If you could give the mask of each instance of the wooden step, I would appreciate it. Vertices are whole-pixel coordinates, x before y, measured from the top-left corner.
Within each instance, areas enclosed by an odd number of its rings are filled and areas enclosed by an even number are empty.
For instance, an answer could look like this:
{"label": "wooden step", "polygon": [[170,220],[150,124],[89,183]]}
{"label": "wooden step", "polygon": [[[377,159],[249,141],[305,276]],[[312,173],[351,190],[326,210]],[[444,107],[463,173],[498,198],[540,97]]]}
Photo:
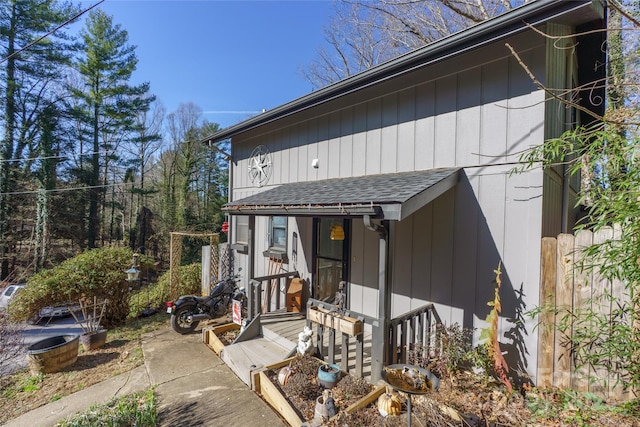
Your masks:
{"label": "wooden step", "polygon": [[252,386],[251,382],[252,372],[285,359],[293,348],[290,346],[286,346],[281,342],[277,342],[271,339],[263,337],[258,337],[250,340],[225,346],[220,355],[221,359],[227,364],[242,381],[250,387]]}

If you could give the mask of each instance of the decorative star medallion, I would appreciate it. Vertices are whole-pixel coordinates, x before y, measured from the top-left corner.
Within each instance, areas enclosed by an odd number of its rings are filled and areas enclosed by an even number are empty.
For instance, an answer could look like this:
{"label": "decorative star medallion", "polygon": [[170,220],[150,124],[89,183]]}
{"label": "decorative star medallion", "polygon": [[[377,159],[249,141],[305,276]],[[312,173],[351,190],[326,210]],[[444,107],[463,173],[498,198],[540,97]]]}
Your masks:
{"label": "decorative star medallion", "polygon": [[248,172],[250,181],[254,186],[261,187],[269,181],[272,173],[272,163],[271,154],[266,146],[262,145],[258,145],[253,151],[249,160]]}

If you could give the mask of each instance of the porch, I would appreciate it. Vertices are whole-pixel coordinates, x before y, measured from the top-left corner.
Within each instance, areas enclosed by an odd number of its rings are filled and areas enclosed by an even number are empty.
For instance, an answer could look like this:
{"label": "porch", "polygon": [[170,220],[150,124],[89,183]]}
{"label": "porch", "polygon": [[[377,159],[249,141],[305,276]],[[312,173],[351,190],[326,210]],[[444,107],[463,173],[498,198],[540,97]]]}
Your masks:
{"label": "porch", "polygon": [[[246,326],[233,343],[224,347],[219,355],[239,378],[249,386],[255,389],[253,382],[254,375],[265,367],[276,363],[296,354],[300,334],[307,325],[313,331],[312,344],[316,356],[330,363],[338,364],[344,372],[361,377],[372,383],[379,381],[383,366],[395,363],[407,363],[407,350],[413,346],[432,348],[436,345],[437,327],[441,322],[431,303],[390,320],[386,326],[381,324],[377,318],[354,312],[326,302],[310,298],[301,312],[286,311],[286,298],[292,279],[298,276],[296,272],[290,272],[251,279]],[[377,336],[385,336],[384,342],[378,341]]]}

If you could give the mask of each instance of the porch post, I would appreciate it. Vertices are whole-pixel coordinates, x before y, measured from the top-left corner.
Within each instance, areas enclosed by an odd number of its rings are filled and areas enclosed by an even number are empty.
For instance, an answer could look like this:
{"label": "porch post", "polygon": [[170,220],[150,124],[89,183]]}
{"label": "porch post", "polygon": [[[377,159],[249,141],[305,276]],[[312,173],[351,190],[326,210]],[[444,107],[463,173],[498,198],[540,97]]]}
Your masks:
{"label": "porch post", "polygon": [[371,372],[371,377],[373,384],[381,379],[381,372],[385,364],[385,357],[389,343],[387,333],[390,314],[390,298],[391,290],[388,281],[388,228],[382,225],[372,223],[369,216],[365,215],[363,218],[365,227],[370,230],[378,233],[379,237],[379,261],[378,284],[378,325],[372,329]]}
{"label": "porch post", "polygon": [[248,298],[248,322],[251,322],[259,313],[259,311],[254,311],[255,307],[255,295],[253,287],[252,280],[255,277],[254,272],[254,258],[255,254],[254,243],[255,217],[254,214],[249,216],[247,243],[247,287],[246,291]]}
{"label": "porch post", "polygon": [[255,254],[254,241],[255,219],[255,215],[250,215],[249,218],[247,242],[248,247],[247,272],[247,279],[251,279],[254,278],[254,258]]}

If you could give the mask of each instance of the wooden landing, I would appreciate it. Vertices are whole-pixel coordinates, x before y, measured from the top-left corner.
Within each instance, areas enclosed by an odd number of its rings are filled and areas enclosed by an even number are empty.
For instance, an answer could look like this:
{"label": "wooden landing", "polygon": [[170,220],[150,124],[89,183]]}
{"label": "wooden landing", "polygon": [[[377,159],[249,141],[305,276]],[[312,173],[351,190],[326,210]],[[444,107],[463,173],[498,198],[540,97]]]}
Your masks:
{"label": "wooden landing", "polygon": [[[298,341],[298,336],[303,330],[306,325],[306,319],[289,316],[266,316],[260,319],[262,335],[250,340],[225,346],[219,355],[222,359],[244,383],[253,388],[252,380],[255,372],[259,371],[266,366],[275,364],[294,354]],[[363,375],[366,380],[371,381],[371,330],[364,329],[364,350]],[[355,372],[355,341],[350,339],[349,348],[349,356],[348,366],[350,372]],[[334,362],[325,357],[325,361],[342,364],[341,337],[336,337],[335,348],[336,356]],[[322,355],[328,355],[329,335],[326,331],[323,336],[323,344]],[[312,332],[317,333],[315,326]]]}
{"label": "wooden landing", "polygon": [[292,350],[292,346],[283,346],[284,340],[276,340],[263,336],[246,341],[225,346],[220,355],[221,359],[225,362],[244,383],[253,388],[251,381],[254,371],[259,370],[265,366],[281,361],[287,357]]}
{"label": "wooden landing", "polygon": [[[297,344],[299,334],[303,329],[306,325],[306,319],[291,320],[285,321],[274,319],[264,320],[261,322],[263,330],[280,336],[294,343],[294,348]],[[363,377],[369,381],[371,380],[371,349],[372,343],[371,330],[365,327],[364,338],[364,346]],[[350,339],[349,348],[349,357],[348,366],[350,371],[355,370],[355,341]],[[340,364],[342,360],[341,341],[341,337],[337,337],[335,345],[336,351],[336,359],[332,362]],[[328,348],[329,342],[329,334],[327,330],[323,335],[323,345],[322,354],[325,355],[329,354]],[[316,327],[312,327],[314,334],[317,332]],[[325,360],[329,361],[326,356]]]}

